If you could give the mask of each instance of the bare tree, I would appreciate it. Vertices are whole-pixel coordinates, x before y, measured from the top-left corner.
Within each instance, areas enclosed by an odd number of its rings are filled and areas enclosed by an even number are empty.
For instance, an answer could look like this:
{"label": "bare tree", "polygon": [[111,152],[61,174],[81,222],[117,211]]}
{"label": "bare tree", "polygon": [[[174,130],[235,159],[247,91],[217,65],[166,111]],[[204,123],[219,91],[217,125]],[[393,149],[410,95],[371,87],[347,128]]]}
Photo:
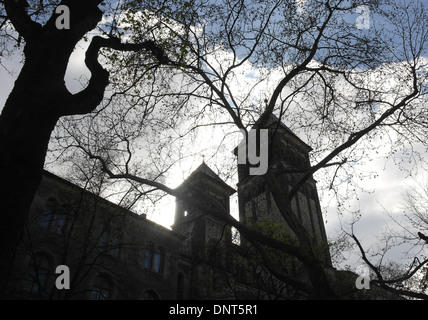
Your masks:
{"label": "bare tree", "polygon": [[[97,3],[65,2],[80,20],[71,22],[76,25],[82,24],[71,37],[74,41],[63,38],[65,54],[53,50],[51,38],[42,46],[38,36],[36,47],[44,50],[31,49],[32,30],[48,30],[56,34],[52,17],[44,27],[30,28],[24,2],[2,1],[12,22],[26,41],[27,59],[17,83],[25,82],[28,67],[28,81],[14,89],[3,111],[1,124],[22,133],[23,127],[44,136],[22,136],[23,141],[1,139],[7,143],[3,153],[17,145],[28,151],[35,140],[45,142],[29,159],[17,153],[1,175],[10,181],[18,181],[8,178],[23,158],[33,163],[23,175],[35,174],[29,196],[36,186],[51,132],[60,116],[90,113],[100,103],[111,74],[112,94],[96,115],[100,117],[120,93],[127,100],[126,110],[142,106],[142,111],[157,110],[157,115],[164,111],[175,119],[190,115],[187,123],[196,128],[211,124],[226,125],[226,135],[241,129],[247,131],[257,123],[258,128],[265,128],[272,114],[284,119],[307,138],[313,148],[312,165],[291,169],[292,173],[299,174],[299,181],[289,190],[284,190],[278,182],[278,175],[290,173],[290,168],[271,167],[263,177],[285,221],[297,238],[297,243],[284,242],[245,225],[205,205],[203,197],[197,199],[165,185],[157,175],[138,171],[134,161],[137,149],[130,148],[130,142],[141,143],[138,138],[158,137],[158,141],[165,141],[161,133],[139,131],[132,137],[132,122],[117,118],[110,128],[111,136],[105,135],[107,148],[92,148],[91,141],[74,143],[91,158],[99,161],[104,172],[112,179],[126,179],[189,201],[238,229],[240,233],[258,249],[265,265],[276,277],[312,298],[338,298],[313,237],[297,218],[291,204],[299,189],[315,174],[320,175],[340,197],[342,185],[356,186],[355,164],[371,157],[369,150],[376,149],[376,137],[383,134],[390,138],[392,156],[395,149],[405,149],[416,141],[425,145],[426,127],[426,110],[422,107],[426,100],[426,61],[424,57],[428,34],[425,8],[421,2],[385,4],[378,1],[363,1],[357,4],[339,0],[307,1],[302,9],[291,1],[250,2],[246,1],[191,1],[178,5],[174,2],[162,1],[158,2],[130,1],[112,11],[112,22],[108,27],[110,38],[93,37],[87,52],[86,64],[93,74],[87,86],[81,93],[58,99],[56,94],[43,95],[38,101],[23,101],[22,105],[31,105],[33,110],[58,105],[44,99],[48,97],[61,102],[54,112],[32,115],[26,123],[13,121],[9,105],[21,105],[18,101],[40,96],[41,88],[33,86],[34,95],[25,91],[40,73],[51,79],[50,92],[63,91],[63,77],[67,59],[75,45],[102,17]],[[294,278],[274,262],[270,249],[295,257],[305,268],[309,284]],[[358,6],[365,6],[380,22],[371,26],[368,33],[359,29],[351,18]],[[39,70],[29,67],[36,51],[42,61],[59,61],[60,68],[43,73],[45,64],[38,63]],[[107,73],[95,58],[100,51],[109,68]],[[151,119],[142,117],[141,128],[149,129]],[[187,135],[175,131],[177,142]],[[5,199],[13,202],[15,198],[5,191]],[[26,208],[22,208],[19,218],[25,216]],[[127,40],[128,44],[118,41],[117,36]],[[168,122],[172,128],[180,124]],[[60,69],[63,73],[50,75]],[[47,129],[36,131],[35,126]],[[103,46],[111,50],[99,51]],[[167,166],[157,171],[162,174]],[[83,23],[93,21],[90,27]],[[9,240],[11,233],[4,233]]]}
{"label": "bare tree", "polygon": [[[390,222],[379,237],[378,248],[365,248],[353,230],[353,225],[359,221],[353,221],[350,235],[361,253],[362,259],[370,269],[372,277],[370,283],[379,284],[389,290],[404,293],[409,297],[426,299],[427,289],[427,273],[428,261],[426,251],[426,239],[425,235],[427,228],[427,215],[426,208],[428,199],[427,194],[426,183],[418,183],[416,180],[416,184],[406,191],[403,204],[401,208],[395,212],[391,212],[385,209]],[[397,252],[401,252],[399,256]]]}
{"label": "bare tree", "polygon": [[[146,39],[134,44],[123,44],[114,34],[114,17],[112,25],[101,25],[97,28],[104,15],[114,15],[122,9],[119,2],[106,2],[101,7],[102,1],[49,1],[5,0],[0,2],[1,30],[2,41],[7,49],[14,46],[23,46],[23,66],[12,90],[2,110],[0,118],[0,152],[2,156],[0,167],[0,175],[3,181],[8,181],[8,185],[1,188],[1,201],[3,205],[1,217],[0,262],[0,291],[4,292],[12,265],[17,246],[22,234],[25,220],[35,192],[42,175],[43,166],[51,133],[60,117],[73,114],[84,114],[94,111],[102,99],[109,81],[109,72],[103,68],[96,58],[101,48],[108,47],[124,50],[143,50],[149,54],[145,59],[149,64],[156,65],[163,60],[162,50],[151,40]],[[65,85],[64,78],[69,59],[78,42],[84,39],[90,31],[98,29],[99,36],[93,38],[87,50],[85,63],[91,73],[91,77],[87,82],[85,88],[78,93],[72,94]],[[56,11],[65,7],[68,14],[65,18]],[[61,22],[63,18],[69,21],[69,25],[63,27]]]}
{"label": "bare tree", "polygon": [[[154,85],[157,74],[151,75],[149,79],[158,101],[160,97],[188,97],[179,101],[177,106],[196,104],[203,105],[204,114],[216,108],[224,112],[217,117],[221,124],[231,119],[236,128],[246,130],[257,122],[258,128],[265,128],[272,113],[292,124],[300,132],[305,133],[314,149],[312,166],[291,169],[272,166],[263,177],[285,221],[297,238],[297,244],[285,243],[244,225],[232,218],[221,218],[235,228],[259,250],[265,264],[275,276],[313,298],[337,298],[312,236],[297,218],[290,203],[307,180],[315,174],[321,174],[329,182],[328,187],[336,191],[340,201],[347,198],[341,198],[341,185],[347,184],[346,192],[358,186],[353,175],[360,174],[354,165],[371,157],[368,151],[376,149],[376,136],[385,135],[390,139],[391,150],[404,149],[416,142],[426,143],[421,139],[426,133],[424,104],[426,100],[426,61],[423,55],[428,34],[425,23],[425,9],[422,3],[408,4],[382,4],[376,1],[361,2],[381,22],[372,26],[369,32],[364,33],[347,20],[358,6],[341,1],[307,1],[303,12],[298,12],[294,3],[286,1],[271,1],[251,4],[245,1],[226,1],[213,3],[195,0],[184,12],[177,15],[167,10],[162,12],[168,20],[156,19],[165,29],[175,33],[185,46],[177,46],[183,49],[167,59],[165,70],[175,69],[182,72],[182,83],[166,93]],[[149,178],[132,174],[127,164],[114,168],[103,155],[86,150],[89,157],[98,160],[110,178],[126,179],[157,188],[172,195],[195,202],[211,214],[220,218],[219,212],[205,207],[202,199],[194,199]],[[293,256],[303,264],[311,284],[301,283],[276,265],[264,246]],[[291,172],[299,173],[299,181],[287,192],[278,182],[278,175]],[[385,287],[389,283],[380,277],[379,281]],[[247,74],[249,65],[255,74]],[[132,61],[139,61],[137,53]],[[423,293],[418,298],[427,298]]]}

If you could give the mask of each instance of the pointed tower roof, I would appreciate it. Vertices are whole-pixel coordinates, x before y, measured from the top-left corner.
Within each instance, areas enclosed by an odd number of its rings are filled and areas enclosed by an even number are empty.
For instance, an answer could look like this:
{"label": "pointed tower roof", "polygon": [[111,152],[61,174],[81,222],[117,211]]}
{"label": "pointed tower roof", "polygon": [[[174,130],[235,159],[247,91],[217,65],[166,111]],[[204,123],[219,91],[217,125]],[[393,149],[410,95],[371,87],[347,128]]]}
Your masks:
{"label": "pointed tower roof", "polygon": [[[311,151],[312,149],[307,143],[302,140],[287,126],[281,121],[278,118],[278,117],[273,114],[271,114],[267,122],[266,127],[270,127],[273,128],[278,122],[279,124],[279,128],[283,129],[295,139],[303,146],[309,150],[307,151]],[[262,115],[256,122],[254,126],[252,128],[256,127],[255,126],[260,124],[262,117]]]}
{"label": "pointed tower roof", "polygon": [[[266,124],[266,127],[272,129],[276,129],[278,122],[279,124],[278,128],[282,130],[287,135],[292,138],[295,142],[301,146],[309,152],[312,151],[312,147],[310,147],[307,143],[302,140],[287,126],[281,121],[273,114],[271,114]],[[260,122],[261,122],[262,116],[259,117],[259,118],[252,127],[251,130],[259,126]],[[237,154],[238,146],[234,148],[233,152],[236,156]],[[240,143],[237,145],[241,145],[246,140],[242,139]]]}
{"label": "pointed tower roof", "polygon": [[200,172],[204,173],[218,181],[224,183],[224,181],[203,161],[199,167],[194,170],[192,174],[197,173],[195,172]]}
{"label": "pointed tower roof", "polygon": [[218,184],[223,187],[230,192],[230,195],[236,192],[236,190],[231,187],[222,180],[205,162],[206,161],[202,161],[201,165],[192,172],[189,176],[179,187],[179,188],[183,186],[188,182],[192,180],[196,179],[197,176],[206,176],[210,179],[214,181]]}

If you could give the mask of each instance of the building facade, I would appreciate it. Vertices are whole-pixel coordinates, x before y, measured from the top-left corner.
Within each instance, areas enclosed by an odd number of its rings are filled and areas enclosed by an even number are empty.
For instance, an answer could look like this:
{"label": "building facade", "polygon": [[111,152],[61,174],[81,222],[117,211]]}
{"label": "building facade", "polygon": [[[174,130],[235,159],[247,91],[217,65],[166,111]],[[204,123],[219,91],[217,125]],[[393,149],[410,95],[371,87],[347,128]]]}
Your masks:
{"label": "building facade", "polygon": [[[294,292],[265,269],[250,243],[242,239],[239,245],[234,239],[232,228],[223,222],[220,216],[214,217],[190,201],[177,198],[174,225],[168,229],[93,194],[49,172],[45,172],[32,206],[27,223],[26,232],[16,259],[13,280],[10,287],[10,297],[18,299],[173,299],[258,299],[299,298]],[[221,209],[222,214],[230,215],[229,197],[238,191],[240,221],[252,228],[271,228],[288,237],[294,236],[283,219],[275,202],[262,177],[248,175],[248,165],[238,165],[239,181],[236,190],[219,178],[206,164],[202,163],[177,189],[194,197],[204,196],[206,207]],[[270,149],[269,166],[280,166],[285,169],[303,169],[308,166],[310,148],[274,117],[269,124]],[[311,178],[300,188],[292,205],[300,220],[316,239],[322,249],[321,254],[327,265],[331,265],[315,181]],[[299,177],[299,172],[280,174],[278,178],[284,188],[291,189]],[[278,256],[284,268],[288,268],[300,277],[299,264],[292,257]],[[64,280],[65,275],[57,270],[57,266],[66,266],[69,272],[68,281]],[[68,289],[57,289],[62,285],[68,285]]]}

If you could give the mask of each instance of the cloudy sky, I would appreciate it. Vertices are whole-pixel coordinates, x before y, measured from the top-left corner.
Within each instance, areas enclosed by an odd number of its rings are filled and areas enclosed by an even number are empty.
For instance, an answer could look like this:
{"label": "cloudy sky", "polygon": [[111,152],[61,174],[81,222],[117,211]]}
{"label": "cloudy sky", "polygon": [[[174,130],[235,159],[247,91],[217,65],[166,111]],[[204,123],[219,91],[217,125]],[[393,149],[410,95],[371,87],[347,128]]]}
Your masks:
{"label": "cloudy sky", "polygon": [[[376,236],[380,236],[382,231],[385,227],[393,225],[385,211],[397,215],[402,213],[401,207],[403,203],[406,190],[417,182],[423,183],[428,178],[425,174],[423,168],[413,172],[411,177],[408,172],[402,170],[391,160],[387,161],[381,156],[368,163],[360,165],[363,172],[373,172],[377,174],[361,182],[360,186],[371,192],[360,192],[348,203],[350,211],[360,209],[362,213],[360,220],[355,226],[355,232],[365,246],[368,247],[376,243]],[[338,216],[337,211],[337,204],[333,199],[333,195],[326,192],[320,192],[322,206],[325,211],[325,224],[328,236],[333,239],[340,232],[340,228],[346,225],[352,221],[352,216]],[[11,57],[2,57],[0,73],[0,106],[2,106],[13,86],[14,80],[18,74],[21,66],[21,58],[18,54]],[[74,53],[70,61],[66,79],[67,86],[71,92],[78,92],[81,88],[80,77],[89,74],[83,62],[85,44],[83,43]],[[168,182],[169,186],[174,187],[180,183],[186,175],[199,166],[203,159],[216,171],[217,160],[204,157],[201,153],[199,158],[197,157],[175,169]],[[167,197],[159,206],[158,214],[149,217],[155,221],[168,227],[173,224],[174,206],[175,200],[171,197]],[[229,156],[233,146],[237,144],[239,136],[236,136],[224,142],[220,134],[212,142],[222,147],[219,152],[220,155]],[[243,89],[242,84],[253,77],[257,77],[257,71],[248,64],[242,67],[246,70],[242,75],[242,79],[237,78],[235,82],[237,92]],[[360,262],[355,256],[351,255],[342,263],[357,266]],[[232,198],[232,212],[237,217],[236,206],[236,198]],[[401,249],[393,252],[393,257],[400,257]],[[422,146],[416,146],[421,153],[428,156]],[[285,125],[292,125],[285,120]],[[380,154],[384,151],[379,148]],[[415,165],[410,162],[408,166]],[[387,150],[389,146],[384,146]]]}

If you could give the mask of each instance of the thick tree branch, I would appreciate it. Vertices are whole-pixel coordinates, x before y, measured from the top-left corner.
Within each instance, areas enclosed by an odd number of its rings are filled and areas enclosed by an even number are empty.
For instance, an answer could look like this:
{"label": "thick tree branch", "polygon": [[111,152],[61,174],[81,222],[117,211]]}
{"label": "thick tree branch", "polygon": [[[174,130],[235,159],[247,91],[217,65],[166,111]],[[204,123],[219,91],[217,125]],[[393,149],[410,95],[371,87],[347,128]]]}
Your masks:
{"label": "thick tree branch", "polygon": [[316,245],[313,238],[305,228],[292,209],[290,201],[284,193],[284,188],[279,185],[276,179],[269,170],[264,176],[264,178],[283,218],[296,236],[299,242],[299,251],[302,257],[301,259],[300,259],[305,266],[309,274],[309,276],[314,287],[317,291],[319,297],[327,298],[331,298],[335,296],[328,282],[323,266],[324,265],[317,252],[315,247]]}
{"label": "thick tree branch", "polygon": [[403,295],[419,299],[428,300],[428,295],[408,290],[395,288],[388,285],[388,284],[401,283],[406,280],[410,279],[419,270],[428,263],[428,259],[419,264],[419,265],[406,275],[398,278],[394,279],[385,280],[382,274],[379,269],[371,263],[366,254],[360,242],[357,237],[352,233],[351,236],[357,245],[360,251],[363,260],[371,269],[377,275],[377,280],[370,280],[370,283],[377,284],[384,289],[395,294]]}
{"label": "thick tree branch", "polygon": [[319,30],[318,34],[313,43],[308,55],[303,62],[296,67],[283,78],[278,84],[272,94],[269,102],[264,112],[260,118],[259,122],[261,127],[265,126],[265,125],[273,111],[277,101],[282,91],[285,87],[290,81],[292,79],[305,69],[315,56],[318,50],[318,47],[322,37],[333,15],[333,11],[330,7],[326,7],[329,11],[328,15]]}
{"label": "thick tree branch", "polygon": [[256,242],[252,242],[250,238],[250,240],[255,246],[260,254],[263,261],[264,266],[277,278],[296,289],[311,295],[312,293],[311,289],[308,287],[307,283],[298,280],[295,276],[291,276],[287,274],[280,268],[276,266],[270,258],[263,246]]}
{"label": "thick tree branch", "polygon": [[33,38],[37,38],[36,36],[40,33],[42,29],[41,25],[31,20],[26,11],[28,4],[26,0],[5,0],[4,4],[8,19],[10,20],[17,31],[27,42],[31,42]]}
{"label": "thick tree branch", "polygon": [[292,189],[289,194],[289,200],[296,196],[298,189],[303,186],[306,181],[313,176],[313,174],[322,168],[326,167],[330,161],[334,159],[338,155],[345,150],[349,148],[358,142],[362,138],[382,124],[385,120],[391,116],[398,110],[404,107],[411,101],[418,96],[419,92],[417,81],[417,71],[413,66],[412,70],[413,78],[413,88],[412,92],[402,99],[398,104],[394,105],[386,111],[375,121],[370,125],[363,129],[357,132],[352,133],[349,137],[348,140],[336,148],[322,160],[308,170],[299,181]]}
{"label": "thick tree branch", "polygon": [[66,115],[85,114],[93,111],[99,104],[104,96],[105,90],[109,83],[109,72],[102,66],[98,60],[98,55],[101,48],[109,48],[121,51],[130,51],[137,52],[143,50],[150,51],[157,60],[159,64],[165,64],[169,63],[169,60],[164,53],[163,50],[152,41],[145,41],[141,43],[135,44],[122,43],[119,39],[111,37],[109,38],[104,38],[96,35],[92,40],[86,52],[85,64],[90,71],[92,75],[87,87],[80,92],[72,96],[69,103],[63,106],[62,115]]}

